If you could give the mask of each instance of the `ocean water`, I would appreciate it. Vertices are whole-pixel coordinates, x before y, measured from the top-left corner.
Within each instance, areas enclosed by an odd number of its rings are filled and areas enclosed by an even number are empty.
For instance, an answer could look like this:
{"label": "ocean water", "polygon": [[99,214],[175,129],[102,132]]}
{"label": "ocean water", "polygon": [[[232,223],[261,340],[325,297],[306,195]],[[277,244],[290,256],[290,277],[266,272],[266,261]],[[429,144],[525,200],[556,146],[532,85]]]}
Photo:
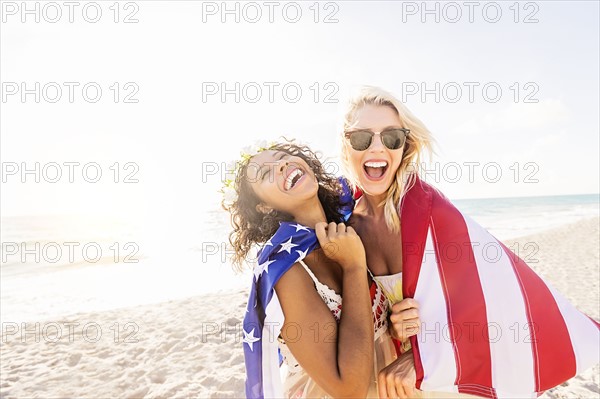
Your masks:
{"label": "ocean water", "polygon": [[[215,205],[208,210],[193,215],[154,217],[150,220],[118,220],[105,217],[77,216],[33,216],[3,217],[1,221],[0,238],[2,242],[0,269],[0,322],[13,322],[51,320],[81,312],[100,311],[124,307],[163,302],[223,290],[240,289],[249,286],[252,276],[249,271],[239,274],[233,271],[228,259],[229,216]],[[600,215],[600,195],[583,195],[461,200],[452,201],[459,209],[492,232],[499,239],[514,238],[535,233],[579,220]]]}
{"label": "ocean water", "polygon": [[196,215],[140,221],[76,216],[24,216],[1,218],[0,306],[0,322],[17,322],[33,320],[54,320],[65,315],[163,302],[221,290],[247,287],[250,283],[250,273],[238,274],[233,271],[227,257],[228,218],[224,211],[215,210]]}
{"label": "ocean water", "polygon": [[468,215],[498,238],[502,240],[531,234],[589,217],[600,216],[600,194],[585,194],[579,195],[525,197],[456,200],[452,201],[464,214]]}

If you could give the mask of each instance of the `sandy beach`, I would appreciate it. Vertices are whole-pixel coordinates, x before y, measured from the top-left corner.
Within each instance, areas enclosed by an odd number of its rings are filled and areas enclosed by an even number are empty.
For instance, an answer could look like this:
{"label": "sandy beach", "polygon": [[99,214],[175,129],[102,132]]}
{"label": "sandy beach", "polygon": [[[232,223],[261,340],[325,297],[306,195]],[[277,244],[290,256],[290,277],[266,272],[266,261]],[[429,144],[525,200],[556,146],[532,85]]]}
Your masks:
{"label": "sandy beach", "polygon": [[[77,314],[59,319],[32,321],[24,325],[8,322],[2,325],[0,398],[59,398],[69,397],[92,398],[185,398],[244,398],[244,362],[241,343],[241,322],[246,304],[246,290],[237,290],[200,296],[187,299],[94,313]],[[596,320],[600,317],[599,218],[595,217],[533,235],[504,241],[511,248],[519,248],[519,255],[527,260],[532,268],[561,292],[578,308]],[[544,393],[540,398],[600,398],[600,368],[597,366]]]}

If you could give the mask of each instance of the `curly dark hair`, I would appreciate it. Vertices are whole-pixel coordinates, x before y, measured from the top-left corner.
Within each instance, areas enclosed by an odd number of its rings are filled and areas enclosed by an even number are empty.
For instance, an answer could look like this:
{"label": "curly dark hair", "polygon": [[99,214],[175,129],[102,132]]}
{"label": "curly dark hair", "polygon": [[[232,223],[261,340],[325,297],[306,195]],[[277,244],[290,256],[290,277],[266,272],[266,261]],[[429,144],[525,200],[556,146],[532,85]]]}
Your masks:
{"label": "curly dark hair", "polygon": [[[273,236],[279,227],[279,221],[294,221],[293,216],[285,212],[274,210],[268,213],[259,212],[255,207],[262,202],[255,193],[245,177],[249,163],[248,158],[240,165],[235,177],[234,188],[239,197],[231,204],[227,205],[223,202],[221,206],[231,214],[231,222],[233,229],[229,236],[229,241],[233,249],[232,261],[234,269],[241,272],[244,260],[254,245],[263,243]],[[342,186],[336,177],[326,172],[316,153],[306,146],[297,144],[290,140],[285,143],[278,143],[269,147],[269,150],[279,151],[302,158],[313,171],[319,184],[317,195],[324,210],[328,222],[334,222],[339,223],[344,221],[340,210],[343,203],[340,197]]]}

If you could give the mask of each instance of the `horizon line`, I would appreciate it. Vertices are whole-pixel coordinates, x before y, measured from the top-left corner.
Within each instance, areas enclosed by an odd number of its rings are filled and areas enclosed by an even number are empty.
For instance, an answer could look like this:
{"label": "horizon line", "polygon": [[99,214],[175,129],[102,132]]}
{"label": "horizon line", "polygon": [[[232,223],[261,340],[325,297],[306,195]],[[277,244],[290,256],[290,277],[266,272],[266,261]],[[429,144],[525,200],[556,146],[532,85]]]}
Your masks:
{"label": "horizon line", "polygon": [[558,194],[536,195],[515,196],[499,197],[479,197],[457,198],[449,198],[452,200],[470,200],[491,199],[507,199],[530,198],[554,197],[580,196],[585,195],[593,195],[600,196],[600,193],[579,193],[577,194]]}

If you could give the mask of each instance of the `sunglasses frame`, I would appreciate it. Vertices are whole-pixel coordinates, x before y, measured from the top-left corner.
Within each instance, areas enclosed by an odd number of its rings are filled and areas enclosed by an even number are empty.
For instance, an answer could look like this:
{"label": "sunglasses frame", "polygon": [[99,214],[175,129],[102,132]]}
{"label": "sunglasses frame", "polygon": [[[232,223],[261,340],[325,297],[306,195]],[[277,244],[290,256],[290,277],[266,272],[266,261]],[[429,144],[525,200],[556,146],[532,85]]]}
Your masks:
{"label": "sunglasses frame", "polygon": [[[387,149],[392,150],[396,150],[404,147],[407,138],[410,132],[410,129],[402,128],[389,128],[377,133],[374,132],[369,129],[358,129],[350,131],[344,132],[344,136],[348,141],[352,149],[356,151],[366,151],[373,143],[373,139],[375,135],[378,135],[380,139],[383,146]],[[388,131],[392,131],[394,130],[401,130],[404,134],[404,141],[402,145],[396,149],[390,148],[386,145],[383,139],[382,134]],[[370,133],[370,141],[368,145],[365,149],[361,150],[355,148],[352,145],[350,138],[351,135],[358,132],[365,132]]]}

